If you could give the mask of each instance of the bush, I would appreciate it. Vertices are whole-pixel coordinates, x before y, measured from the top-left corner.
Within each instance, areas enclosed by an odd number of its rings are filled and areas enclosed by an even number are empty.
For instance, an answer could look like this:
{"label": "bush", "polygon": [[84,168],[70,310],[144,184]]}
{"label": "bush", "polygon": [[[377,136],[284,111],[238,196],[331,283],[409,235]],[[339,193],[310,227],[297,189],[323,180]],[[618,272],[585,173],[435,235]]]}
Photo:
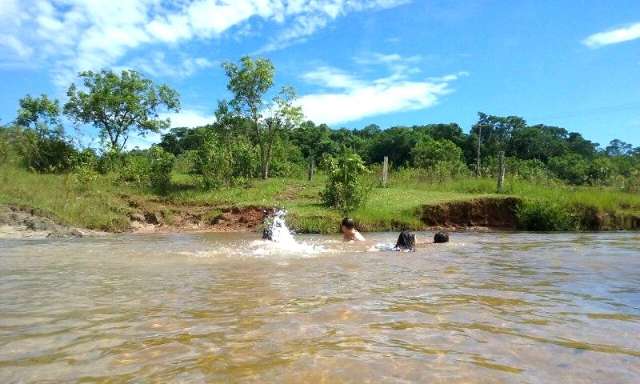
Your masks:
{"label": "bush", "polygon": [[92,166],[84,164],[76,166],[73,171],[72,176],[73,182],[77,190],[82,191],[86,191],[91,189],[90,187],[96,182],[98,178],[98,174]]}
{"label": "bush", "polygon": [[337,159],[330,158],[325,160],[325,165],[328,170],[328,176],[327,183],[323,192],[321,192],[321,197],[325,205],[331,207],[341,210],[345,214],[352,212],[359,207],[365,202],[368,190],[363,183],[363,175],[368,172],[362,159],[358,155],[345,150]]}
{"label": "bush", "polygon": [[432,168],[441,163],[454,164],[462,161],[462,150],[457,145],[450,141],[445,139],[439,140],[435,140],[430,137],[426,137],[418,142],[411,151],[412,160],[415,166],[423,168]]}
{"label": "bush", "polygon": [[549,169],[559,178],[569,183],[576,185],[581,185],[586,183],[589,178],[589,164],[587,160],[581,156],[576,154],[568,154],[563,156],[550,158],[548,165]]}
{"label": "bush", "polygon": [[60,173],[70,170],[74,165],[73,161],[77,152],[73,145],[61,136],[44,136],[38,135],[34,130],[26,130],[21,135],[19,139],[19,151],[26,167],[34,171],[44,173]]}
{"label": "bush", "polygon": [[518,228],[523,230],[538,231],[561,231],[574,229],[573,220],[567,207],[551,201],[532,199],[525,199],[518,206],[516,213]]}
{"label": "bush", "polygon": [[[151,168],[150,163],[150,158],[141,154],[128,154],[122,161],[122,165],[119,170],[118,180],[124,182],[134,184],[140,186],[148,185],[149,184]],[[106,162],[112,166],[117,161],[112,156],[108,156]]]}
{"label": "bush", "polygon": [[175,156],[172,154],[166,151],[160,146],[154,146],[149,150],[150,163],[149,176],[151,187],[161,192],[166,192],[171,182],[171,174],[175,160]]}
{"label": "bush", "polygon": [[200,175],[203,186],[207,189],[216,189],[229,182],[232,175],[232,160],[228,152],[224,147],[216,134],[212,132],[208,132],[205,137],[201,147],[199,148],[195,159],[194,170],[196,174]]}

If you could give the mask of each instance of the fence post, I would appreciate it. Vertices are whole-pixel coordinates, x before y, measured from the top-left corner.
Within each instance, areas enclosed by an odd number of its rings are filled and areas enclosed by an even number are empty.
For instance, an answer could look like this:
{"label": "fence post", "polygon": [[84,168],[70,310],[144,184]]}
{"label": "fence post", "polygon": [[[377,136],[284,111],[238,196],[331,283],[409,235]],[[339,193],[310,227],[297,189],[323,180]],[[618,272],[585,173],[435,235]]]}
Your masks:
{"label": "fence post", "polygon": [[308,170],[308,180],[311,181],[315,173],[315,161],[313,157],[311,157],[310,160]]}
{"label": "fence post", "polygon": [[388,156],[384,156],[383,166],[382,175],[382,186],[385,187],[387,186],[388,178]]}
{"label": "fence post", "polygon": [[504,189],[505,169],[505,153],[504,151],[500,151],[498,155],[499,159],[499,168],[497,184],[497,189],[498,193],[502,193]]}

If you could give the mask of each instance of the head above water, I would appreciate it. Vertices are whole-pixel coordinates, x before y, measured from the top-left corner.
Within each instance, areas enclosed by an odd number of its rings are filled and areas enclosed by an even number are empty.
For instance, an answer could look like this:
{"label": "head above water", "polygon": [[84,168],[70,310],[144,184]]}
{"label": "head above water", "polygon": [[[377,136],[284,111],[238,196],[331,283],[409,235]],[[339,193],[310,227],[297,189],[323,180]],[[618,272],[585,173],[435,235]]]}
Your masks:
{"label": "head above water", "polygon": [[399,250],[415,250],[416,237],[414,233],[405,230],[400,233],[395,247]]}
{"label": "head above water", "polygon": [[349,218],[344,218],[341,223],[341,229],[344,233],[345,230],[350,231],[354,230],[355,226],[355,223],[353,219]]}
{"label": "head above water", "polygon": [[445,243],[449,242],[449,235],[445,232],[437,232],[434,236],[434,243]]}

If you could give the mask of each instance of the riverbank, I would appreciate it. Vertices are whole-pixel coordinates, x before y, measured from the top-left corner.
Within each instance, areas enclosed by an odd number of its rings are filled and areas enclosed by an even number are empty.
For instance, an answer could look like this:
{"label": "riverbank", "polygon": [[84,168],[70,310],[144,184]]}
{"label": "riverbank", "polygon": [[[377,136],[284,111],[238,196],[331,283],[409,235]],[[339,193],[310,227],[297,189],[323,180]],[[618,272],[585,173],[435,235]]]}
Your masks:
{"label": "riverbank", "polygon": [[[65,228],[84,228],[95,231],[114,232],[193,231],[233,232],[258,230],[266,211],[282,206],[289,211],[288,221],[292,229],[300,233],[335,233],[342,214],[321,205],[318,198],[326,180],[320,175],[310,181],[292,178],[285,179],[253,180],[246,185],[210,191],[201,190],[190,176],[178,174],[173,176],[171,190],[163,196],[119,182],[114,176],[102,175],[92,180],[79,180],[72,174],[58,175],[38,174],[15,168],[0,167],[0,204],[46,218]],[[466,230],[474,228],[491,228],[513,230],[612,230],[640,228],[640,196],[604,188],[581,187],[508,180],[504,194],[495,194],[495,181],[487,179],[467,179],[439,182],[410,179],[396,179],[392,177],[388,188],[373,186],[366,204],[351,215],[363,231],[396,231],[403,228],[417,230],[443,227],[452,230]]]}

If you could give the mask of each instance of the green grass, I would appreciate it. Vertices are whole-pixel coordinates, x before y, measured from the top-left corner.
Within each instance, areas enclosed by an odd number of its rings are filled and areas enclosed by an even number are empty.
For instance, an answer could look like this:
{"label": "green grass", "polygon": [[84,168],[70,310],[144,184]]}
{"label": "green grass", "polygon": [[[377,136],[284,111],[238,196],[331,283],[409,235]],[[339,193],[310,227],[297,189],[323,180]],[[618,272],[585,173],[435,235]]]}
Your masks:
{"label": "green grass", "polygon": [[[283,207],[289,211],[289,221],[292,227],[301,232],[327,233],[337,231],[341,213],[321,205],[319,195],[326,180],[321,174],[312,181],[292,178],[274,178],[267,180],[252,180],[246,185],[207,191],[202,190],[191,176],[183,174],[173,174],[171,190],[164,196],[159,196],[148,190],[143,190],[120,183],[112,176],[101,176],[88,185],[80,185],[72,175],[52,175],[36,174],[16,167],[0,166],[0,203],[32,207],[66,224],[109,231],[121,231],[129,229],[130,200],[156,205],[210,206],[215,213],[218,208],[237,206]],[[495,180],[468,178],[449,181],[436,181],[421,179],[405,172],[400,175],[391,174],[390,185],[386,188],[375,187],[371,189],[366,204],[351,215],[362,228],[369,231],[396,230],[403,228],[421,229],[420,213],[422,206],[483,197],[514,196],[524,200],[540,202],[537,206],[552,204],[572,218],[584,211],[606,213],[612,216],[640,216],[640,195],[621,192],[609,188],[583,187],[571,187],[549,181],[535,183],[508,179],[503,196],[495,194]]]}

